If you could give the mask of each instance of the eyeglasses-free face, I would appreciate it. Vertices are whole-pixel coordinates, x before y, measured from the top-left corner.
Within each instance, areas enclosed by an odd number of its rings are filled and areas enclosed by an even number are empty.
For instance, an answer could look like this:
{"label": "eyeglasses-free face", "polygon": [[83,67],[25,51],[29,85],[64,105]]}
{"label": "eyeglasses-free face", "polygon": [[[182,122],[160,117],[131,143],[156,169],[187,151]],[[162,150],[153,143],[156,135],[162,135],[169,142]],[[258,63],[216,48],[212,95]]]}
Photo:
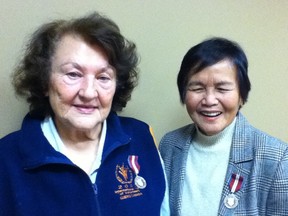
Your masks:
{"label": "eyeglasses-free face", "polygon": [[193,122],[194,122],[203,134],[207,135],[214,135],[225,129],[234,119],[242,103],[240,96],[236,70],[232,63],[228,60],[224,60],[213,65],[203,69],[203,70],[191,76],[188,82],[185,103],[187,111]]}
{"label": "eyeglasses-free face", "polygon": [[101,48],[95,45],[91,45],[87,43],[81,38],[76,36],[66,35],[59,42],[52,60],[52,69],[48,95],[51,106],[55,114],[55,122],[59,131],[64,133],[81,132],[95,133],[101,129],[102,122],[106,119],[111,109],[113,99],[116,89],[116,71],[109,63],[107,57]]}

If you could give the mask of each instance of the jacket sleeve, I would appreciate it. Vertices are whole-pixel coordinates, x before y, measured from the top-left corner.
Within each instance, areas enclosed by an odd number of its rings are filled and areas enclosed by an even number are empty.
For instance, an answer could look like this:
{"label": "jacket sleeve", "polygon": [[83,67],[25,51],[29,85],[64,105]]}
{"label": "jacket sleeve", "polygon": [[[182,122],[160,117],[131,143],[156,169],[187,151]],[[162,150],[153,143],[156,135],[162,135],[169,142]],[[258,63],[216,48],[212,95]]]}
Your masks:
{"label": "jacket sleeve", "polygon": [[282,215],[288,215],[288,147],[287,147],[279,163],[275,173],[275,177],[274,178],[268,194],[267,204],[266,207],[266,211],[267,215],[279,216]]}

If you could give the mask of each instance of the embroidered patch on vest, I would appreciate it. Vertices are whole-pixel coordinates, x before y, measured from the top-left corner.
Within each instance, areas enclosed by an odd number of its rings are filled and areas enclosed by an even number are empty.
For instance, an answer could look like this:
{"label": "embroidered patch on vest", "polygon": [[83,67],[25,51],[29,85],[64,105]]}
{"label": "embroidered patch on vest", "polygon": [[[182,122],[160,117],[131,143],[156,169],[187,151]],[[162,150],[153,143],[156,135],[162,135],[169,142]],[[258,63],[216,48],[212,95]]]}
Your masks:
{"label": "embroidered patch on vest", "polygon": [[116,166],[115,173],[116,178],[120,184],[118,186],[117,190],[113,191],[115,192],[115,194],[119,195],[120,200],[123,200],[131,198],[136,197],[142,196],[143,194],[133,183],[133,171],[128,167],[130,166],[124,166],[124,164],[120,165],[122,166],[118,165]]}

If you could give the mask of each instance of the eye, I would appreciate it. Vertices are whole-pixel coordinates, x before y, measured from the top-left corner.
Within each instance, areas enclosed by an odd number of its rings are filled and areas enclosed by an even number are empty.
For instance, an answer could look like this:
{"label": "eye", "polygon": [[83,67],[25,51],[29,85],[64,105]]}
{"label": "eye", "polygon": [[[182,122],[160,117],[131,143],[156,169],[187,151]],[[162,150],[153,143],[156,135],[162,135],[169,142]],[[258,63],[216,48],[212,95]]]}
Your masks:
{"label": "eye", "polygon": [[230,89],[226,88],[217,88],[219,92],[225,92],[232,91]]}
{"label": "eye", "polygon": [[112,81],[114,78],[115,80],[115,73],[113,69],[109,67],[108,68],[104,68],[99,74],[97,74],[96,78],[102,83],[106,83]]}
{"label": "eye", "polygon": [[197,92],[195,93],[200,92],[201,92],[205,90],[203,87],[191,86],[187,88],[189,89],[188,90],[193,92]]}
{"label": "eye", "polygon": [[100,75],[100,77],[99,75],[97,79],[101,81],[102,82],[106,82],[111,80],[111,77],[107,75],[103,74]]}
{"label": "eye", "polygon": [[74,80],[79,78],[82,77],[81,73],[77,72],[68,72],[67,74],[66,72],[66,76],[71,79]]}

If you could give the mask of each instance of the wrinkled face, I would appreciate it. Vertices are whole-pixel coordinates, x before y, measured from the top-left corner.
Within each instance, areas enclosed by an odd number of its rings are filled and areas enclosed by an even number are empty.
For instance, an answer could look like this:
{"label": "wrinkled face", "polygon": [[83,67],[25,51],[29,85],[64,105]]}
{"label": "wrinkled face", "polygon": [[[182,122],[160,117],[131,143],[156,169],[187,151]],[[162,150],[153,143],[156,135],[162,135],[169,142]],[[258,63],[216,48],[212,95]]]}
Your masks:
{"label": "wrinkled face", "polygon": [[187,91],[185,101],[186,108],[192,120],[197,126],[201,132],[208,136],[217,134],[226,128],[234,119],[239,109],[242,102],[239,91],[237,79],[237,73],[235,68],[229,60],[223,60],[209,67],[205,68],[201,71],[191,76],[188,82]]}
{"label": "wrinkled face", "polygon": [[65,35],[59,42],[52,60],[52,70],[48,94],[51,106],[55,114],[55,118],[56,126],[61,129],[77,130],[81,131],[92,130],[98,127],[101,127],[102,123],[108,115],[111,109],[112,102],[116,87],[116,73],[114,68],[109,63],[107,57],[101,48],[97,46],[88,44],[78,36]]}

